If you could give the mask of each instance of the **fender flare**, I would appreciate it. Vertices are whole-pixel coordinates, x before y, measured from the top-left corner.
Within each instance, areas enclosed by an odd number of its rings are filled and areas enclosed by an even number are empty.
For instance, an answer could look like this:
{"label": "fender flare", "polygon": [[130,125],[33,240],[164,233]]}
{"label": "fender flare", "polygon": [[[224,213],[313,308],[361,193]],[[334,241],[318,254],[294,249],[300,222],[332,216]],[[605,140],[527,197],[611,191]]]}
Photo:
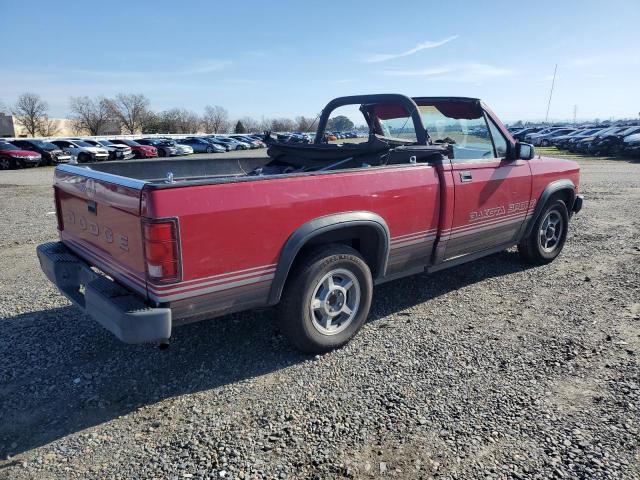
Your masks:
{"label": "fender flare", "polygon": [[389,229],[383,218],[374,213],[366,211],[354,211],[327,215],[314,219],[305,223],[295,230],[289,237],[282,248],[277,265],[275,275],[271,287],[268,299],[268,305],[274,305],[279,302],[284,286],[292,265],[298,253],[308,242],[318,235],[344,228],[363,226],[374,228],[378,235],[378,249],[376,261],[378,266],[376,277],[381,277],[385,274],[389,251],[390,239]]}
{"label": "fender flare", "polygon": [[569,179],[562,179],[551,182],[545,189],[540,196],[536,204],[533,215],[529,221],[525,230],[521,238],[525,238],[529,236],[535,224],[542,212],[549,198],[556,193],[562,191],[569,191],[571,194],[571,199],[570,203],[567,207],[568,211],[571,212],[576,195],[575,186],[573,182]]}

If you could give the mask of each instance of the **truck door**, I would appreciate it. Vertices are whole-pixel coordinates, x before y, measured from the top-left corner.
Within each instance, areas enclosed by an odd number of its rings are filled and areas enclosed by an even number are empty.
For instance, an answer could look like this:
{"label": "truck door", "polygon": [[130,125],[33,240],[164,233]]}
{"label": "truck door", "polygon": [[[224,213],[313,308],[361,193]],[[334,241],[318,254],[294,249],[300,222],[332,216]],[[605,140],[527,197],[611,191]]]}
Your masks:
{"label": "truck door", "polygon": [[455,200],[454,216],[449,237],[445,251],[444,260],[449,260],[511,243],[515,240],[528,212],[531,195],[531,174],[528,162],[521,160],[512,160],[507,158],[507,139],[489,116],[485,112],[481,118],[471,120],[464,133],[453,146],[452,168]]}

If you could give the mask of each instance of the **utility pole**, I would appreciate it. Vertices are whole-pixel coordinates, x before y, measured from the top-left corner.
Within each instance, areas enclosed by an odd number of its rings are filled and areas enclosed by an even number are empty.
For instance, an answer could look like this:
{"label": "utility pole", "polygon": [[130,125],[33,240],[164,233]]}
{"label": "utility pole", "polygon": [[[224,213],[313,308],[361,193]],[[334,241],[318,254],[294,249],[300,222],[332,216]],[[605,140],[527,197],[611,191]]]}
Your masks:
{"label": "utility pole", "polygon": [[574,126],[576,124],[577,110],[577,105],[574,105],[573,112],[573,122]]}
{"label": "utility pole", "polygon": [[550,106],[556,78],[557,68],[558,65],[556,63],[555,67],[554,72],[551,89],[550,92],[548,104],[547,111],[545,119],[545,123],[547,123],[548,119]]}

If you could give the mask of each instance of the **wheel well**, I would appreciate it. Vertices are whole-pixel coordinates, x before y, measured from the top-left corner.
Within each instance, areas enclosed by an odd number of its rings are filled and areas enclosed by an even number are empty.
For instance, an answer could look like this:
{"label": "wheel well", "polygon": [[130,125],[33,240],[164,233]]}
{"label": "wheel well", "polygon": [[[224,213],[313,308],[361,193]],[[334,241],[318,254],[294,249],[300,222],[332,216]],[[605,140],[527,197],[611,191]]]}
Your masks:
{"label": "wheel well", "polygon": [[357,226],[349,226],[321,233],[309,239],[297,253],[292,264],[292,269],[309,254],[313,250],[317,249],[318,246],[334,243],[343,244],[352,247],[362,255],[370,269],[374,278],[382,273],[384,259],[381,258],[380,252],[384,247],[381,242],[386,241],[375,227],[359,225]]}
{"label": "wheel well", "polygon": [[558,191],[552,194],[547,202],[548,203],[555,199],[561,199],[565,204],[568,210],[571,211],[572,206],[574,199],[574,192],[570,189],[566,188]]}

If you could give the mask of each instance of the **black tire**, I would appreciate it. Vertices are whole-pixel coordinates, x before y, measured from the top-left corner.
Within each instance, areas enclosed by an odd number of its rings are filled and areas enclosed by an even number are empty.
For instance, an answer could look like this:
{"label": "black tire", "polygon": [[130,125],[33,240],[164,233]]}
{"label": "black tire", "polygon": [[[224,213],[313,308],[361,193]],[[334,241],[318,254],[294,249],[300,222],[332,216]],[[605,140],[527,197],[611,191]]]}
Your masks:
{"label": "black tire", "polygon": [[206,153],[213,153],[214,151],[213,147],[208,146],[207,148],[206,146]]}
{"label": "black tire", "polygon": [[157,152],[159,157],[165,157],[166,155],[166,153],[164,149],[158,149]]}
{"label": "black tire", "polygon": [[549,141],[545,139],[544,138],[541,142],[541,146],[544,147],[550,146],[549,145]]}
{"label": "black tire", "polygon": [[[343,346],[356,334],[365,322],[371,305],[373,285],[370,269],[360,253],[348,246],[337,244],[331,244],[316,248],[308,253],[289,275],[278,309],[278,321],[281,332],[296,348],[305,353],[313,354],[325,352]],[[338,323],[328,328],[335,328],[334,333],[323,333],[317,313],[311,304],[325,287],[322,279],[332,274],[334,279],[343,276],[346,286],[350,275],[353,286],[346,289],[344,296],[327,293],[322,309],[339,307],[353,301],[353,315],[339,314],[335,318]],[[339,323],[342,315],[348,315],[343,322]]]}
{"label": "black tire", "polygon": [[78,163],[86,163],[90,162],[91,158],[88,154],[83,152],[78,155]]}
{"label": "black tire", "polygon": [[[521,256],[529,263],[540,265],[547,264],[553,261],[560,253],[566,241],[569,221],[568,209],[564,201],[557,197],[549,200],[539,217],[537,218],[530,234],[518,244],[518,250]],[[554,228],[549,223],[544,223],[548,220],[558,219],[562,222]],[[559,229],[557,240],[554,240],[555,234]],[[553,232],[551,237],[549,237],[550,232]],[[544,234],[540,233],[544,230]]]}
{"label": "black tire", "polygon": [[9,157],[0,157],[0,170],[4,170],[15,169],[16,165],[15,160]]}

